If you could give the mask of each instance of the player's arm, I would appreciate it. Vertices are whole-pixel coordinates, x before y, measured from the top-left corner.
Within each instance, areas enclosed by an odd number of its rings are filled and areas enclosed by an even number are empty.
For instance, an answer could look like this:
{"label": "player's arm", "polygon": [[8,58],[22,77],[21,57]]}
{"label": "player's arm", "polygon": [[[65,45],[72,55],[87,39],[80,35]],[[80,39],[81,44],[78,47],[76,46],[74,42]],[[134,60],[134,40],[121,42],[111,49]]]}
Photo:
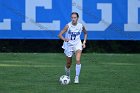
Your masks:
{"label": "player's arm", "polygon": [[58,36],[60,39],[66,42],[70,41],[69,40],[63,37],[63,34],[67,31],[69,26],[67,24],[63,29],[63,31],[62,29]]}
{"label": "player's arm", "polygon": [[84,40],[82,44],[83,48],[87,47],[86,46],[87,36],[87,32],[84,26],[83,26],[84,38]]}

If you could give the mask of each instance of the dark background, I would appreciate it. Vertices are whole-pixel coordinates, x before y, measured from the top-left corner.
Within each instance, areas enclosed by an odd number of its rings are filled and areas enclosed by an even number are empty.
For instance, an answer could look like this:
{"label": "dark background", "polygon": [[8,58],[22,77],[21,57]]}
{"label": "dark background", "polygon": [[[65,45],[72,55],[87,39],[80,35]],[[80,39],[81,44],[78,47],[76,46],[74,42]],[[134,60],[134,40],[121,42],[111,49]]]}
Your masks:
{"label": "dark background", "polygon": [[[63,49],[61,47],[63,43],[63,41],[59,40],[47,40],[49,39],[45,40],[24,40],[26,39],[20,40],[6,40],[8,39],[4,40],[3,39],[1,40],[0,41],[0,51],[1,53],[8,52],[8,53],[10,52],[19,53],[17,52],[23,53],[27,52],[30,53],[34,52],[41,53],[63,53]],[[87,45],[86,49],[84,49],[83,53],[94,53],[92,52],[101,53],[140,53],[140,41],[114,41],[108,40],[110,41],[98,40],[88,40],[86,45]]]}

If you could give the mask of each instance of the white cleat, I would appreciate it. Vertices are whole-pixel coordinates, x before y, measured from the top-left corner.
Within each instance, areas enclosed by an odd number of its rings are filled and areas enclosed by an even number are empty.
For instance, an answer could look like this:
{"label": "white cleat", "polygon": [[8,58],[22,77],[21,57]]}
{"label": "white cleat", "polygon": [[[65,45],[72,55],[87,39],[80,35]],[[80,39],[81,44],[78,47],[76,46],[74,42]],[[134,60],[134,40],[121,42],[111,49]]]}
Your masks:
{"label": "white cleat", "polygon": [[79,83],[79,77],[77,76],[75,76],[74,83],[77,84]]}

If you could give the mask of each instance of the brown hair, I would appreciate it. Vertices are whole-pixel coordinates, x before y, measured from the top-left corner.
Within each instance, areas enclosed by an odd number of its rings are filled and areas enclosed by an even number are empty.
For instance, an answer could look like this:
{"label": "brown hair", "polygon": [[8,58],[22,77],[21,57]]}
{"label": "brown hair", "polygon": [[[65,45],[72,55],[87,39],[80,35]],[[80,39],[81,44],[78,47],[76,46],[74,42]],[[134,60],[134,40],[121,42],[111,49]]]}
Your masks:
{"label": "brown hair", "polygon": [[72,12],[71,15],[76,14],[77,16],[77,18],[79,18],[79,14],[76,12]]}

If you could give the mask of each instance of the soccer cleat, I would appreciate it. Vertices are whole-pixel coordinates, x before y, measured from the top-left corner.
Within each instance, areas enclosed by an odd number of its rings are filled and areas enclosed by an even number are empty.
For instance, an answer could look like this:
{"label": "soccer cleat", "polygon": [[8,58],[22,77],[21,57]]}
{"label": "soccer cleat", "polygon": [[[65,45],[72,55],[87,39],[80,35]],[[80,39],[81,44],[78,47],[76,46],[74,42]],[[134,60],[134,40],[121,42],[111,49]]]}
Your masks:
{"label": "soccer cleat", "polygon": [[79,78],[80,77],[76,76],[75,77],[74,83],[77,84],[79,83]]}

